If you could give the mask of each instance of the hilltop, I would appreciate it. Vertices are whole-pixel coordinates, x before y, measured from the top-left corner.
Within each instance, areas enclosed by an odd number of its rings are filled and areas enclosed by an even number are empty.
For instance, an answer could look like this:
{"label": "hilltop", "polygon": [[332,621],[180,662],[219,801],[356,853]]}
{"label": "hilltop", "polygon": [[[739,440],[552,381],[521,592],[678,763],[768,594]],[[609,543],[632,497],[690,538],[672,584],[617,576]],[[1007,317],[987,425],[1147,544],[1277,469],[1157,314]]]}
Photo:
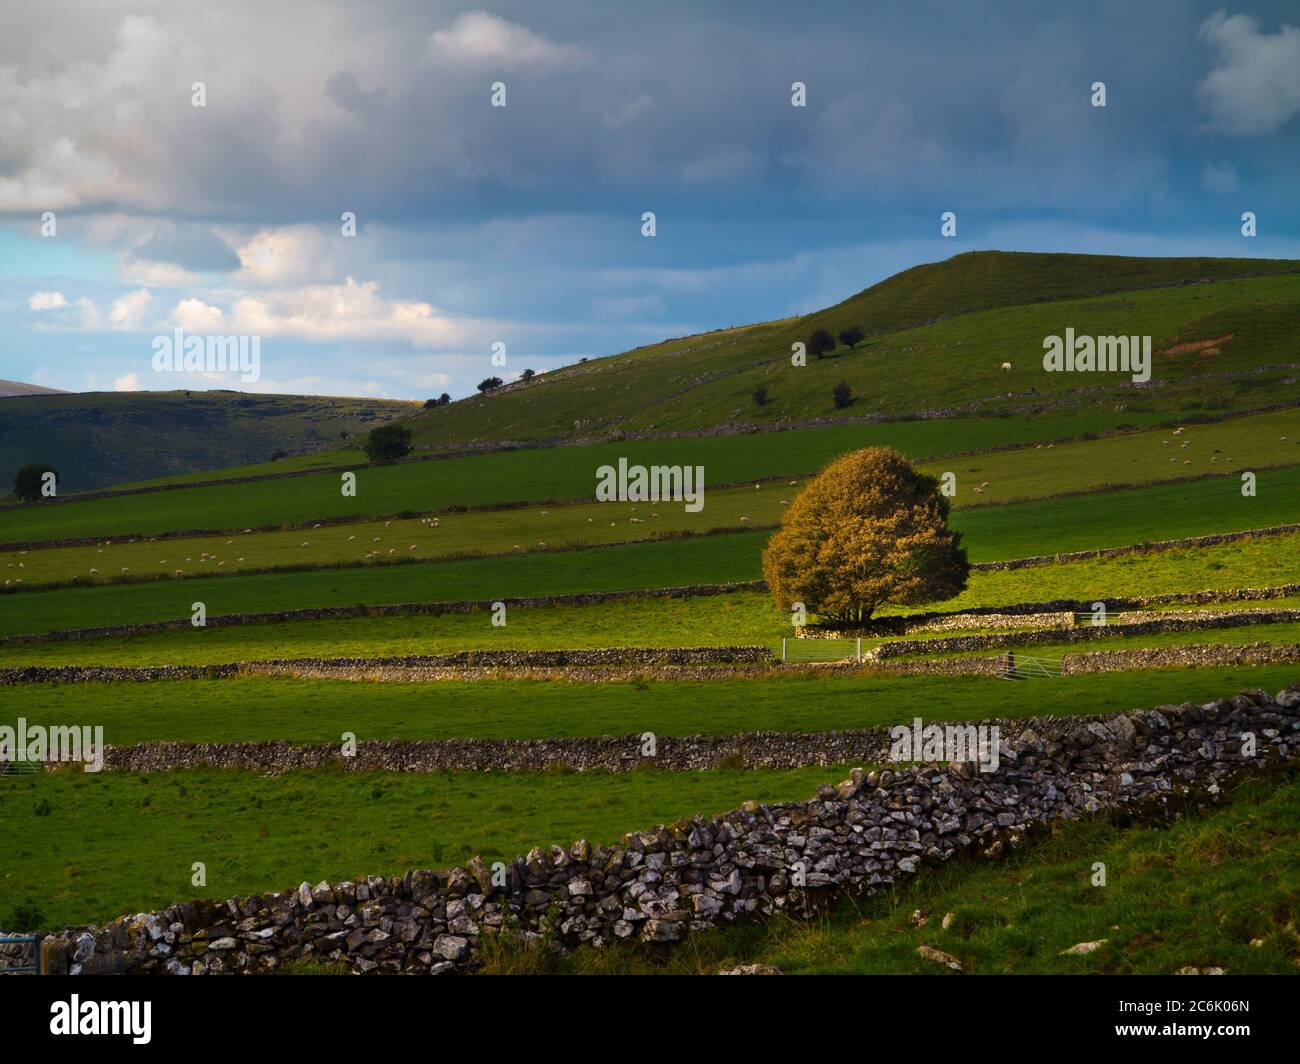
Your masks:
{"label": "hilltop", "polygon": [[[442,446],[470,440],[533,440],[597,436],[623,432],[696,432],[722,425],[762,427],[845,417],[907,418],[920,415],[1017,416],[1055,410],[1229,411],[1300,398],[1300,390],[1266,367],[1293,361],[1288,326],[1300,311],[1300,261],[1133,257],[991,252],[974,252],[908,269],[832,307],[808,315],[679,338],[559,369],[538,378],[419,413],[410,420],[417,446]],[[1150,334],[1156,351],[1152,385],[1137,388],[1124,375],[1045,374],[1041,365],[1043,337],[1068,327],[1081,334]],[[834,335],[851,326],[861,328],[866,339],[799,368],[790,364],[791,344],[822,327]],[[831,389],[842,379],[850,385],[855,399],[843,410],[835,407]],[[763,406],[752,397],[759,386],[768,389]]]}
{"label": "hilltop", "polygon": [[0,380],[0,398],[30,395],[55,394],[67,394],[61,390],[28,383],[5,380]]}
{"label": "hilltop", "polygon": [[60,472],[62,492],[71,492],[189,472],[269,460],[276,453],[298,454],[338,446],[342,440],[363,436],[372,427],[412,411],[413,403],[379,399],[259,395],[222,391],[60,393],[17,396],[0,401],[0,496],[9,490],[15,470],[30,462],[49,462]]}

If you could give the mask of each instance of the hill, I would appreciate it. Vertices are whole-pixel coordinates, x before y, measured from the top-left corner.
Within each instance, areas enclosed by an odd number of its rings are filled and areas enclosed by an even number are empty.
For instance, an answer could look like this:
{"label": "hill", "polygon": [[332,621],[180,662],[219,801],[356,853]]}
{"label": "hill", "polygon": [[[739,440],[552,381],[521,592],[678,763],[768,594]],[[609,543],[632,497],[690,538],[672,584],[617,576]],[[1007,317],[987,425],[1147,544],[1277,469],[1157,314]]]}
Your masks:
{"label": "hill", "polygon": [[373,426],[410,412],[414,404],[380,399],[256,395],[224,391],[63,393],[17,396],[0,401],[0,495],[10,489],[15,470],[31,462],[49,462],[60,472],[62,493],[201,470],[265,461],[278,451],[294,454],[338,446],[345,431],[350,439],[364,434]]}
{"label": "hill", "polygon": [[61,390],[38,385],[0,379],[0,398],[5,398],[17,396],[51,394],[68,394]]}
{"label": "hill", "polygon": [[[535,440],[598,436],[621,432],[696,432],[722,425],[762,427],[845,417],[911,417],[924,414],[1001,416],[1096,409],[1142,411],[1240,410],[1300,397],[1290,373],[1262,368],[1293,362],[1288,326],[1300,311],[1300,262],[1287,260],[1133,258],[1113,256],[976,252],[906,270],[834,306],[809,315],[675,339],[556,370],[533,380],[416,414],[410,421],[418,446],[434,447],[469,440]],[[1154,354],[1151,384],[1137,386],[1124,374],[1044,373],[1042,339],[1069,327],[1084,335],[1152,335]],[[821,327],[835,334],[856,324],[867,339],[798,368],[791,365],[791,345]],[[848,408],[836,408],[831,389],[844,379],[855,395]],[[752,397],[759,386],[768,389],[763,406]]]}

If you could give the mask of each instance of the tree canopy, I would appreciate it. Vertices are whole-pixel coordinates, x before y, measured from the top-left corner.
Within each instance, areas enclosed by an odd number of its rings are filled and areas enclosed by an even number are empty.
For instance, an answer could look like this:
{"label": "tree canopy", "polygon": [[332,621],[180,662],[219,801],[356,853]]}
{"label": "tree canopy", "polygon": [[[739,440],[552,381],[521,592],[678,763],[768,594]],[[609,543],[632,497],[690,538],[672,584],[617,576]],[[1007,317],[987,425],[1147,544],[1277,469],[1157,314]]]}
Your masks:
{"label": "tree canopy", "polygon": [[947,528],[949,502],[938,490],[938,480],[914,469],[902,455],[890,448],[867,448],[840,457],[819,473],[789,505],[780,528],[770,539],[763,555],[763,573],[779,608],[790,611],[797,601],[829,623],[862,626],[881,605],[915,605],[952,598],[965,588],[969,569],[960,534]]}

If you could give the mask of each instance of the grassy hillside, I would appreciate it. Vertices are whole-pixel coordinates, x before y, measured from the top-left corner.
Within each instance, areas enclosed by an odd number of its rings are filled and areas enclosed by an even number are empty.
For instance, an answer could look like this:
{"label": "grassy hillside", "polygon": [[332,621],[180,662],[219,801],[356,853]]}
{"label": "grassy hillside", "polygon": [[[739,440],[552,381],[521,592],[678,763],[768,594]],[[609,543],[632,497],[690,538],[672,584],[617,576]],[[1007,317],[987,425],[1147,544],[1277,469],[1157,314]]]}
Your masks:
{"label": "grassy hillside", "polygon": [[[555,371],[527,383],[417,414],[412,421],[418,443],[433,446],[460,439],[532,439],[625,430],[690,431],[725,423],[768,424],[790,419],[879,414],[897,416],[976,403],[984,413],[1013,409],[1088,386],[1107,394],[1086,399],[1085,408],[1112,407],[1117,399],[1133,410],[1239,409],[1300,395],[1300,389],[1264,377],[1226,388],[1204,375],[1295,360],[1290,324],[1300,309],[1300,263],[1291,260],[1169,259],[978,252],[905,271],[833,307],[811,315],[677,339]],[[1042,370],[1042,339],[1069,326],[1081,334],[1151,335],[1157,353],[1187,342],[1230,336],[1213,354],[1195,350],[1156,356],[1152,376],[1158,387],[1135,390],[1122,374],[1048,374]],[[822,327],[835,333],[856,324],[869,335],[865,342],[799,368],[790,365],[791,343]],[[843,378],[859,397],[846,411],[834,408],[830,389]],[[769,389],[767,405],[758,407],[751,394],[761,384]]]}
{"label": "grassy hillside", "polygon": [[188,472],[266,461],[276,451],[295,453],[338,446],[344,430],[353,438],[384,422],[411,412],[415,404],[379,399],[262,395],[223,391],[172,391],[168,392],[103,392],[26,395],[0,399],[0,497],[11,490],[15,470],[30,462],[50,462],[61,474],[60,491],[66,493]]}

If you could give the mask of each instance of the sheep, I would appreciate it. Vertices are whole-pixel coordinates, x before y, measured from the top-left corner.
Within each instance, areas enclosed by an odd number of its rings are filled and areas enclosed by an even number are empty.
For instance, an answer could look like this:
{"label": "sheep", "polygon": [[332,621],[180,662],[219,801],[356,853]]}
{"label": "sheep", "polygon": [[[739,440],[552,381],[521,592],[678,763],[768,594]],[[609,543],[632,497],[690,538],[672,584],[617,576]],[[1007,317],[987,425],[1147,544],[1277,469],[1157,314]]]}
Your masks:
{"label": "sheep", "polygon": [[1001,363],[1001,370],[1005,371],[1009,371],[1012,369],[1012,365],[1010,361],[1005,361]]}

